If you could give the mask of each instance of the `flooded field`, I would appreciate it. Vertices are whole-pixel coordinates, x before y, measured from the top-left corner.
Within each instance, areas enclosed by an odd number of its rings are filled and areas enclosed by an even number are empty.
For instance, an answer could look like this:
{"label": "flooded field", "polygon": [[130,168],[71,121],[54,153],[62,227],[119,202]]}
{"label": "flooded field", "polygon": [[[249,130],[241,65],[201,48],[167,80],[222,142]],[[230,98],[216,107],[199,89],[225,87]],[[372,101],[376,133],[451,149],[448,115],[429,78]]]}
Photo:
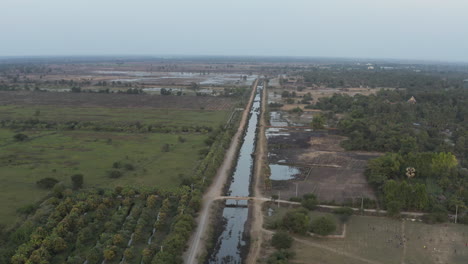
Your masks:
{"label": "flooded field", "polygon": [[110,79],[108,80],[112,82],[136,82],[142,84],[165,84],[184,85],[188,85],[193,82],[198,83],[204,86],[213,86],[236,85],[248,85],[254,81],[257,77],[257,75],[252,75],[240,73],[226,73],[184,72],[154,72],[132,71],[117,71],[111,70],[107,71],[103,70],[99,70],[92,73],[116,78]]}
{"label": "flooded field", "polygon": [[[241,263],[248,252],[249,237],[249,232],[247,225],[249,214],[248,201],[231,200],[226,200],[225,208],[223,209],[222,218],[223,230],[215,242],[215,246],[211,254],[206,263]],[[228,189],[226,195],[233,196],[246,197],[251,195],[250,186],[253,173],[254,156],[256,135],[260,111],[262,86],[258,86],[255,98],[250,111],[250,116],[242,145],[239,152],[237,163],[232,176],[232,180]]]}

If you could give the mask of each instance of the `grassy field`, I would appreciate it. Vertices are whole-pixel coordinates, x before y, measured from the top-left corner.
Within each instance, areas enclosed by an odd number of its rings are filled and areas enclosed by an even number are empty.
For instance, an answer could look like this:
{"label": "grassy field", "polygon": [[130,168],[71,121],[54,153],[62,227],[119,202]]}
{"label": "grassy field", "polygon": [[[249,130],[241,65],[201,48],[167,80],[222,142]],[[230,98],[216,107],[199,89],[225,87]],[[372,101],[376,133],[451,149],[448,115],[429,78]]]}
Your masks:
{"label": "grassy field", "polygon": [[[448,224],[429,225],[424,223],[380,217],[358,216],[352,216],[347,225],[346,238],[333,238],[297,237],[292,249],[297,254],[291,263],[319,263],[323,264],[348,263],[380,263],[384,264],[401,263],[411,264],[424,263],[466,263],[468,256],[468,248],[465,243],[468,243],[468,226],[464,225]],[[279,218],[286,210],[280,209],[271,216],[266,218],[266,224]],[[312,212],[311,217],[318,213]]]}
{"label": "grassy field", "polygon": [[[182,174],[186,176],[192,172],[200,158],[199,151],[205,147],[204,141],[207,136],[195,134],[180,135],[158,133],[142,134],[135,134],[75,131],[30,133],[24,132],[32,139],[25,142],[16,142],[12,140],[13,132],[1,129],[0,134],[0,145],[4,145],[0,154],[0,179],[2,183],[0,190],[1,207],[0,214],[1,223],[11,223],[14,219],[16,208],[33,202],[44,195],[47,191],[40,189],[36,186],[36,181],[45,177],[52,177],[71,186],[70,176],[79,173],[84,175],[85,187],[110,187],[120,185],[150,185],[164,188],[176,187],[180,183]],[[113,162],[130,163],[136,168],[132,171],[121,169],[123,176],[117,179],[110,179],[105,172],[112,170]],[[169,144],[169,152],[163,152],[162,148],[164,144]],[[179,135],[187,140],[183,143],[179,141]]]}
{"label": "grassy field", "polygon": [[231,111],[225,110],[212,111],[206,110],[184,110],[172,109],[168,110],[164,109],[142,108],[111,108],[89,107],[41,106],[0,105],[0,120],[20,120],[37,119],[43,121],[55,121],[62,122],[71,121],[116,123],[133,123],[138,121],[142,124],[147,124],[190,126],[204,126],[215,127],[224,122],[228,117]]}

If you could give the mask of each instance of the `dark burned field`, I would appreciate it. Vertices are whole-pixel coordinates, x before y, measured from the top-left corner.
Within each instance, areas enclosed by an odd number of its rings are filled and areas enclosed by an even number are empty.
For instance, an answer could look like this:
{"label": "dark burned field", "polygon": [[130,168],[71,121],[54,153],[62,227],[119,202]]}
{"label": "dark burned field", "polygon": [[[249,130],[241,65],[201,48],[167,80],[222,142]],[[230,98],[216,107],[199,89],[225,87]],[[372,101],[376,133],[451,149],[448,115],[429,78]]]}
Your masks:
{"label": "dark burned field", "polygon": [[375,157],[379,154],[372,153],[345,151],[340,147],[340,143],[344,138],[333,134],[327,131],[311,131],[303,129],[288,129],[268,138],[269,156],[269,160],[270,164],[283,164],[298,167],[300,171],[300,175],[296,176],[293,180],[272,181],[272,194],[276,194],[280,190],[281,197],[287,199],[295,196],[296,190],[296,182],[298,185],[298,196],[308,193],[314,193],[318,198],[322,202],[351,203],[352,204],[360,202],[361,197],[375,199],[374,192],[365,179],[364,172],[367,160]]}
{"label": "dark burned field", "polygon": [[32,106],[45,105],[69,106],[84,107],[97,107],[120,108],[144,108],[201,110],[199,109],[212,110],[226,110],[230,109],[235,105],[235,101],[231,98],[200,96],[173,96],[139,95],[115,94],[85,93],[53,92],[29,92],[25,91],[11,92],[0,91],[0,105],[28,105]]}

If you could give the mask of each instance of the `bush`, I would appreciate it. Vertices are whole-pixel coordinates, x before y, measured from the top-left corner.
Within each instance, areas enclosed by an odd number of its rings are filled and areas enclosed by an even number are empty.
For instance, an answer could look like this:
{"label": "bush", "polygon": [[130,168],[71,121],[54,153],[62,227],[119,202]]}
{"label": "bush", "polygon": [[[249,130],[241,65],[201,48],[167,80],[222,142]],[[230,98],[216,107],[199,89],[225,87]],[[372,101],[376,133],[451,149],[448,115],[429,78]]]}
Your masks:
{"label": "bush", "polygon": [[132,164],[128,163],[124,165],[124,169],[129,171],[133,171],[135,168]]}
{"label": "bush", "polygon": [[289,200],[293,202],[301,202],[302,200],[302,198],[300,197],[291,197]]}
{"label": "bush", "polygon": [[302,200],[301,205],[305,208],[309,210],[314,210],[317,206],[317,200],[312,198],[310,198]]}
{"label": "bush", "polygon": [[305,234],[309,226],[309,224],[310,218],[309,218],[307,210],[303,209],[296,209],[286,213],[282,220],[282,227],[286,229],[295,233],[304,234]]}
{"label": "bush", "polygon": [[301,204],[303,207],[308,209],[309,210],[313,210],[316,208],[317,204],[318,203],[315,195],[311,193],[309,194],[307,194],[303,195],[303,200],[302,198]]}
{"label": "bush", "polygon": [[50,177],[46,177],[36,182],[37,186],[44,189],[51,189],[56,184],[59,182],[57,179]]}
{"label": "bush", "polygon": [[23,206],[17,209],[17,212],[21,214],[26,214],[24,215],[30,214],[36,211],[39,207],[39,205],[37,204],[30,204]]}
{"label": "bush", "polygon": [[468,215],[463,215],[465,216],[458,217],[458,223],[459,223],[463,224],[468,225]]}
{"label": "bush", "polygon": [[169,152],[170,150],[170,145],[168,144],[164,144],[161,149],[162,152]]}
{"label": "bush", "polygon": [[354,212],[352,208],[348,207],[341,207],[343,208],[338,208],[333,210],[333,213],[338,214],[340,219],[340,221],[344,222],[348,221],[351,216]]}
{"label": "bush", "polygon": [[310,230],[314,233],[320,235],[325,236],[330,234],[336,230],[336,225],[334,221],[329,217],[322,216],[324,217],[315,218],[317,219],[313,220],[310,226]]}
{"label": "bush", "polygon": [[295,253],[289,250],[282,249],[273,253],[267,260],[267,263],[270,264],[286,264],[290,258],[294,257]]}
{"label": "bush", "polygon": [[82,188],[84,181],[83,175],[81,174],[76,174],[71,176],[72,184],[73,189],[76,190]]}
{"label": "bush", "polygon": [[422,217],[423,222],[430,224],[440,223],[447,222],[448,220],[448,212],[444,207],[439,205],[439,206],[434,207],[431,213],[427,214]]}
{"label": "bush", "polygon": [[399,202],[397,201],[392,201],[388,203],[387,204],[387,214],[390,216],[397,216],[399,215],[401,210],[401,206]]}
{"label": "bush", "polygon": [[19,142],[26,141],[28,138],[28,136],[24,134],[20,133],[16,134],[13,136],[14,140]]}
{"label": "bush", "polygon": [[109,178],[120,178],[122,176],[122,172],[121,172],[117,170],[111,170],[113,171],[108,171],[107,174]]}
{"label": "bush", "polygon": [[114,162],[112,166],[113,168],[117,169],[122,167],[122,166],[121,162],[117,161],[119,162]]}
{"label": "bush", "polygon": [[287,249],[291,247],[293,240],[293,239],[287,232],[283,231],[277,231],[273,236],[271,242],[272,246],[276,248],[277,249]]}
{"label": "bush", "polygon": [[270,102],[268,106],[272,108],[279,108],[283,106],[283,104],[279,103]]}

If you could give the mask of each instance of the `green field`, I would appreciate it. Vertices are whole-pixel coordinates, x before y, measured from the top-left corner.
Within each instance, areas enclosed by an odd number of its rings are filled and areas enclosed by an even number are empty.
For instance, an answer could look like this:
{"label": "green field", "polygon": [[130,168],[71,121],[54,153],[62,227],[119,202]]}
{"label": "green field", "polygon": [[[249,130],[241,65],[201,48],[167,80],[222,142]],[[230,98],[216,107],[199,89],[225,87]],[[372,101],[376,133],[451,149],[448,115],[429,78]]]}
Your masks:
{"label": "green field", "polygon": [[24,120],[35,119],[43,121],[65,122],[68,121],[93,122],[114,123],[133,123],[137,121],[144,125],[153,124],[173,126],[207,126],[213,128],[226,121],[231,111],[188,110],[139,108],[104,108],[94,107],[34,106],[4,105],[6,106],[0,106],[0,120]]}
{"label": "green field", "polygon": [[[110,187],[120,185],[149,185],[164,188],[176,187],[180,183],[182,175],[190,175],[200,158],[199,151],[205,147],[204,141],[207,136],[194,134],[180,135],[158,133],[138,134],[74,131],[30,133],[26,132],[32,139],[25,142],[16,142],[12,140],[13,132],[1,129],[0,134],[0,145],[6,145],[2,149],[0,156],[0,178],[2,182],[0,189],[0,198],[1,202],[0,218],[2,223],[10,223],[14,218],[16,208],[33,202],[44,195],[47,191],[36,187],[36,181],[46,177],[52,177],[71,186],[70,176],[79,173],[84,175],[85,183],[84,187]],[[136,168],[131,171],[122,170],[123,176],[117,179],[110,179],[105,172],[112,170],[113,162],[130,163]],[[169,144],[169,152],[163,152],[161,148],[165,144]],[[186,141],[182,143],[178,140],[179,136],[185,137]]]}
{"label": "green field", "polygon": [[[231,113],[227,111],[187,110],[171,110],[148,108],[116,108],[45,106],[27,106],[9,105],[0,107],[0,150],[0,211],[0,224],[10,225],[17,218],[16,209],[35,202],[44,197],[48,191],[37,187],[36,182],[44,177],[51,177],[63,182],[67,186],[71,186],[71,176],[75,174],[84,174],[84,188],[99,187],[113,187],[118,185],[151,186],[164,189],[178,187],[184,177],[190,177],[204,156],[199,153],[209,147],[204,143],[211,131],[225,123]],[[123,175],[116,179],[108,177],[108,171],[115,170],[112,165],[116,162],[133,165],[133,170],[118,169]],[[13,135],[22,133],[28,136],[28,140],[21,142],[14,141]],[[169,151],[162,151],[165,144],[169,145]],[[71,122],[78,124],[71,128],[67,125]]]}
{"label": "green field", "polygon": [[[293,263],[319,263],[324,264],[347,263],[380,263],[384,264],[401,263],[411,264],[426,263],[466,263],[468,256],[468,247],[464,245],[468,242],[468,226],[449,223],[445,224],[430,225],[415,221],[394,219],[384,217],[352,216],[347,224],[346,238],[321,238],[296,236],[299,241],[294,241],[292,250],[296,253]],[[270,223],[284,214],[285,209],[279,209],[271,216],[266,218],[265,224]],[[311,212],[312,219],[317,212]]]}

